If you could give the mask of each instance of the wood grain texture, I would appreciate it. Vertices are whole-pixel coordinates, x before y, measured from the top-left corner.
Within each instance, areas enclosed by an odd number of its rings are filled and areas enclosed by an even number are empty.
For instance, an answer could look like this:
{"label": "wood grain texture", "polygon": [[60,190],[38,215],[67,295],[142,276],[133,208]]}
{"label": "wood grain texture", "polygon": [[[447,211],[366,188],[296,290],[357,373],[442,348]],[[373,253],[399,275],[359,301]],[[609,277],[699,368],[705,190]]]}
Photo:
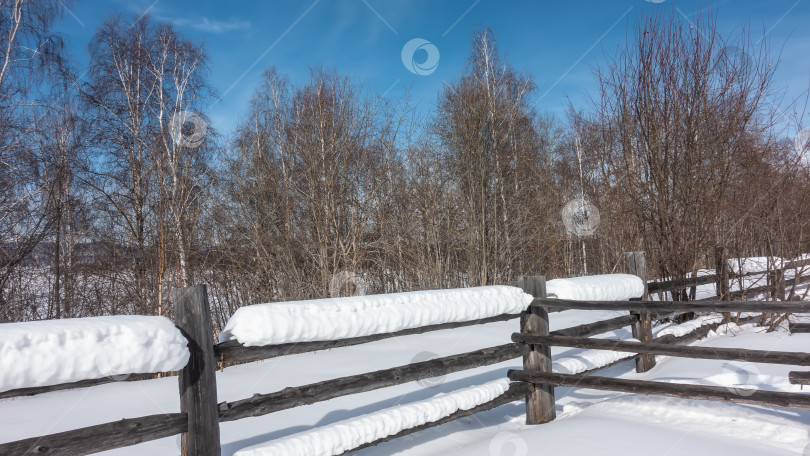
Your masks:
{"label": "wood grain texture", "polygon": [[187,414],[181,413],[154,415],[117,421],[49,435],[0,444],[0,455],[19,456],[37,455],[58,456],[74,456],[90,454],[114,449],[172,436],[186,431],[188,426]]}
{"label": "wood grain texture", "polygon": [[[645,253],[639,251],[625,253],[625,264],[627,273],[638,276],[645,285],[643,294],[640,299],[643,301],[648,301],[648,295],[647,274]],[[650,312],[631,312],[636,316],[637,320],[631,327],[632,333],[632,337],[642,342],[651,342],[653,338],[652,331],[652,318]],[[641,353],[636,360],[636,372],[641,373],[646,372],[653,368],[656,364],[655,355],[647,353]]]}
{"label": "wood grain texture", "polygon": [[[526,424],[541,424],[554,420],[556,416],[554,390],[552,385],[535,384],[527,396],[526,407]],[[523,363],[524,369],[529,372],[552,372],[552,363],[550,347],[544,344],[530,344],[530,350],[524,357]],[[539,335],[549,335],[549,316],[547,310],[538,306],[532,306],[529,312],[521,321],[521,331],[528,334]],[[545,276],[524,276],[519,279],[518,286],[522,288],[524,292],[536,297],[546,297],[546,287]]]}
{"label": "wood grain texture", "polygon": [[789,374],[789,381],[791,384],[804,385],[810,385],[810,372],[791,371]]}
{"label": "wood grain texture", "polygon": [[178,378],[181,412],[188,414],[188,428],[181,438],[182,456],[221,456],[218,416],[216,380],[216,363],[214,357],[212,328],[206,287],[201,285],[172,290],[171,297],[175,307],[176,325],[187,339],[190,358],[187,364],[180,372]]}
{"label": "wood grain texture", "polygon": [[464,322],[459,322],[431,325],[394,332],[337,340],[282,344],[251,347],[246,347],[237,341],[226,341],[215,346],[215,352],[218,359],[223,362],[230,363],[252,362],[270,358],[349,346],[367,343],[394,337],[426,333],[432,331],[443,330],[510,320],[520,318],[522,314],[503,314],[497,316]]}
{"label": "wood grain texture", "polygon": [[[16,397],[30,396],[69,389],[89,387],[111,383],[146,380],[154,378],[156,374],[132,374],[121,379],[121,376],[110,377],[106,377],[99,379],[91,379],[74,382],[38,387],[23,388],[0,392],[0,399]],[[172,373],[164,373],[162,374],[172,375]]]}
{"label": "wood grain texture", "polygon": [[562,309],[599,310],[623,310],[646,311],[659,314],[691,311],[698,312],[765,312],[788,313],[810,313],[810,301],[733,301],[729,302],[719,301],[572,301],[543,298],[535,298],[531,306],[554,307]]}
{"label": "wood grain texture", "polygon": [[792,393],[757,390],[742,390],[729,387],[694,385],[679,383],[670,383],[636,380],[551,373],[530,374],[523,371],[511,371],[507,374],[512,381],[543,382],[561,386],[625,392],[647,395],[657,395],[690,399],[710,400],[736,403],[753,404],[801,410],[810,410],[810,394]]}
{"label": "wood grain texture", "polygon": [[784,352],[776,351],[694,346],[681,346],[662,343],[644,343],[606,339],[560,336],[541,336],[518,333],[514,333],[511,338],[514,342],[530,344],[544,344],[559,346],[640,353],[649,353],[688,358],[754,362],[761,363],[810,366],[810,354],[798,352]]}
{"label": "wood grain texture", "polygon": [[800,333],[810,333],[810,323],[801,323],[789,322],[789,328],[790,332],[795,334]]}
{"label": "wood grain texture", "polygon": [[219,404],[220,422],[232,421],[243,418],[259,416],[291,408],[315,403],[348,395],[365,392],[423,379],[437,377],[477,367],[489,365],[521,357],[530,350],[527,346],[519,344],[507,344],[383,370],[328,380],[303,386],[286,388],[277,392],[266,394],[257,394],[250,398]]}

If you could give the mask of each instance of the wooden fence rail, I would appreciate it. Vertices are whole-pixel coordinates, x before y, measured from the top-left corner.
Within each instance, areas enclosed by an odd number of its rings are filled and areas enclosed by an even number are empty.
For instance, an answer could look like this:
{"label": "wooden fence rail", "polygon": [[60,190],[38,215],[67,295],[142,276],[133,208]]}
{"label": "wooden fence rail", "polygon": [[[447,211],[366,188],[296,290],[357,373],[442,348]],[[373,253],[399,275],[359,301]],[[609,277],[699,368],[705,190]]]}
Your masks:
{"label": "wooden fence rail", "polygon": [[[245,347],[235,341],[211,344],[212,330],[206,289],[203,285],[174,290],[172,295],[178,327],[189,341],[190,361],[178,376],[181,412],[133,418],[49,435],[0,444],[0,454],[27,455],[31,454],[73,456],[98,452],[181,434],[181,452],[183,456],[211,456],[220,454],[219,423],[276,412],[299,406],[494,364],[523,357],[523,370],[510,371],[509,378],[515,381],[504,394],[486,403],[360,446],[355,451],[526,397],[528,424],[541,424],[555,419],[554,386],[583,386],[644,394],[661,394],[804,408],[810,404],[808,397],[800,394],[758,392],[741,400],[724,392],[724,388],[599,378],[587,375],[615,364],[636,359],[639,372],[652,369],[656,354],[702,358],[785,363],[810,366],[810,356],[801,353],[696,347],[677,345],[696,340],[721,324],[705,325],[684,336],[652,337],[652,321],[683,312],[810,312],[810,302],[760,301],[728,301],[736,294],[718,286],[720,301],[639,301],[617,302],[567,301],[546,298],[544,276],[521,277],[518,285],[536,298],[523,314],[506,314],[472,321],[432,325],[383,334],[337,340],[253,347]],[[215,371],[218,365],[255,361],[281,356],[355,345],[396,337],[510,320],[520,318],[520,332],[514,334],[511,343],[377,371],[328,380],[234,401],[217,403]],[[553,345],[629,352],[628,357],[579,375],[552,374],[550,349]],[[549,332],[549,313],[568,309],[628,310],[626,315]],[[717,282],[719,276],[724,281],[768,273],[764,271],[733,275],[718,267],[718,274],[649,284],[644,295]],[[28,388],[0,393],[1,398],[103,384],[115,379],[97,379],[38,388]],[[626,254],[627,271],[646,280],[645,260],[642,251]],[[629,326],[640,342],[616,341],[589,337]],[[810,372],[790,372],[790,382],[808,385]],[[786,264],[780,271],[810,265],[810,259]],[[131,380],[147,378],[152,374],[135,374]],[[791,328],[799,332],[806,328],[795,323]],[[809,277],[796,279],[794,284],[810,281]],[[740,321],[752,321],[758,317],[747,316]],[[762,290],[772,290],[775,284],[767,284]]]}
{"label": "wooden fence rail", "polygon": [[388,369],[329,380],[313,384],[296,387],[269,394],[258,394],[246,399],[220,404],[220,421],[231,421],[243,418],[259,416],[295,407],[312,404],[343,396],[365,392],[419,380],[435,377],[518,358],[528,353],[530,349],[524,345],[513,343],[396,367]]}
{"label": "wooden fence rail", "polygon": [[798,393],[791,393],[760,390],[745,390],[742,395],[738,389],[721,386],[711,386],[611,378],[553,373],[536,373],[532,374],[522,371],[509,371],[508,376],[511,380],[528,382],[534,384],[545,384],[625,392],[648,395],[658,395],[683,398],[721,401],[769,406],[802,410],[810,410],[810,395]]}
{"label": "wooden fence rail", "polygon": [[568,301],[545,298],[535,298],[532,303],[532,307],[551,307],[566,310],[576,309],[581,310],[627,310],[639,312],[649,312],[660,314],[686,312],[748,312],[803,313],[810,312],[810,301],[645,301],[629,301],[625,302],[609,301]]}
{"label": "wooden fence rail", "polygon": [[[329,380],[230,402],[217,403],[215,376],[217,361],[232,362],[254,361],[279,356],[354,345],[401,336],[522,318],[528,314],[506,314],[472,321],[432,325],[389,333],[341,340],[256,347],[245,347],[231,341],[215,345],[209,342],[212,330],[205,286],[196,286],[172,291],[178,327],[189,342],[190,360],[178,377],[182,413],[149,416],[82,428],[65,432],[0,444],[0,454],[76,456],[108,450],[181,434],[181,455],[186,456],[208,456],[220,454],[219,423],[257,416],[336,398],[494,364],[527,355],[531,350],[525,345],[512,343],[377,371]],[[515,383],[503,395],[469,410],[462,410],[443,418],[364,445],[369,446],[504,404],[526,396],[531,388],[527,384]],[[49,387],[11,391],[9,396],[57,390],[73,386],[90,386],[107,382],[113,379],[99,379]],[[587,333],[598,333],[601,327],[594,327]]]}
{"label": "wooden fence rail", "polygon": [[497,316],[463,322],[459,322],[431,325],[398,331],[367,336],[334,340],[246,347],[236,341],[227,341],[215,345],[214,350],[219,360],[223,362],[250,362],[273,358],[274,357],[305,353],[367,343],[394,337],[419,334],[433,331],[458,328],[520,318],[521,314],[503,314]]}
{"label": "wooden fence rail", "polygon": [[[512,335],[513,342],[525,344],[530,347],[543,347],[560,346],[634,353],[629,357],[637,360],[637,371],[642,372],[649,366],[640,366],[645,356],[664,355],[691,358],[810,366],[810,354],[802,352],[790,352],[678,345],[704,335],[728,321],[703,326],[684,336],[667,335],[654,340],[650,336],[639,342],[608,339],[592,338],[588,326],[611,327],[632,320],[618,317],[611,323],[603,322],[546,334],[524,331]],[[507,375],[511,380],[526,382],[536,389],[557,386],[565,386],[696,399],[714,400],[806,410],[810,410],[810,394],[753,390],[740,394],[739,388],[595,377],[589,376],[590,372],[573,375],[554,373],[548,368],[528,370],[511,370]],[[717,312],[730,316],[730,312],[772,313],[802,313],[810,311],[810,301],[728,301],[735,296],[719,286],[721,300],[703,301],[569,301],[536,296],[529,309],[540,308],[562,310],[576,309],[585,310],[629,310],[637,317],[636,326],[644,322],[643,314],[655,318],[661,315],[685,312]],[[636,252],[627,255],[627,271],[643,277],[643,256],[640,262]],[[810,372],[789,372],[789,383],[803,385],[810,384]],[[790,323],[791,332],[810,332],[810,324]],[[741,323],[757,320],[760,316],[747,316],[736,320]],[[531,405],[527,399],[527,424],[531,424],[528,419],[528,411]],[[726,274],[722,267],[716,278]],[[633,334],[637,339],[641,330],[636,329]],[[712,283],[705,278],[697,278],[706,283]],[[687,283],[682,281],[676,284],[682,287]],[[629,360],[625,358],[613,364]]]}
{"label": "wooden fence rail", "polygon": [[758,363],[785,364],[804,366],[810,366],[810,355],[802,352],[785,352],[761,350],[692,346],[685,346],[657,343],[650,343],[580,337],[558,336],[542,336],[520,333],[514,333],[511,338],[515,342],[532,345],[539,344],[591,349],[638,353],[647,353],[689,358],[753,362]]}

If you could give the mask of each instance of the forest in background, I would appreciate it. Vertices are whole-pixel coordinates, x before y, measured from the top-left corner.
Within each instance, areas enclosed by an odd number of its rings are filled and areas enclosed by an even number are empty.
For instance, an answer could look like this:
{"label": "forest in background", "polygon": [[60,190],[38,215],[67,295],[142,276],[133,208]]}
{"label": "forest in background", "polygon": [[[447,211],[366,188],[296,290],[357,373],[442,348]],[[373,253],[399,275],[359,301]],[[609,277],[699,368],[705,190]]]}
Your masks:
{"label": "forest in background", "polygon": [[[388,99],[363,89],[363,82],[328,68],[314,67],[307,82],[296,84],[269,67],[234,132],[225,136],[210,126],[205,111],[216,99],[204,46],[184,38],[173,26],[148,17],[110,17],[95,31],[87,73],[81,75],[50,28],[60,11],[58,0],[3,1],[0,19],[0,320],[4,322],[117,314],[170,315],[169,289],[207,283],[217,328],[241,305],[261,302],[510,283],[523,274],[543,273],[553,277],[624,271],[622,252],[644,250],[650,277],[682,278],[713,265],[715,248],[724,246],[733,257],[764,256],[778,239],[784,258],[810,251],[806,228],[810,212],[810,135],[791,137],[786,131],[802,131],[807,99],[779,107],[781,89],[773,79],[779,60],[765,40],[752,40],[749,30],[722,37],[710,11],[688,25],[667,10],[637,16],[624,46],[607,54],[593,73],[598,88],[586,106],[567,106],[565,119],[538,112],[534,76],[518,71],[504,58],[490,29],[473,33],[467,69],[439,92],[430,114],[417,114],[407,99]],[[690,299],[684,291],[672,299]]]}

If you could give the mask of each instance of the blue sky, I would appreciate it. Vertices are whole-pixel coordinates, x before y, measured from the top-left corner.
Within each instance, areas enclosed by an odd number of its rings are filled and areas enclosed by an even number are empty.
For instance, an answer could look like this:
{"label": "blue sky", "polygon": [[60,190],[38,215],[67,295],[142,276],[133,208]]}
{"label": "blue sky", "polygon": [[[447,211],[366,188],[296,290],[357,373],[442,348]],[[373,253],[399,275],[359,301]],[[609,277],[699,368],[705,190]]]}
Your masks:
{"label": "blue sky", "polygon": [[[677,16],[687,22],[702,8],[716,8],[720,31],[733,34],[748,26],[759,36],[766,34],[773,52],[781,61],[776,81],[788,100],[802,95],[810,84],[810,0],[631,0],[533,1],[459,0],[436,1],[332,0],[272,1],[245,0],[221,1],[164,0],[80,0],[70,3],[55,28],[66,38],[69,50],[80,67],[87,66],[87,44],[99,23],[111,15],[121,13],[126,19],[147,10],[154,19],[173,22],[181,35],[204,44],[210,58],[210,81],[221,97],[208,112],[214,127],[226,134],[234,129],[264,70],[272,65],[296,83],[308,79],[310,69],[322,64],[360,81],[366,90],[397,99],[409,89],[418,110],[431,110],[443,82],[457,79],[466,65],[473,30],[487,26],[495,32],[502,54],[514,68],[534,75],[538,88],[535,98],[537,110],[562,115],[569,98],[576,108],[584,108],[587,93],[594,91],[593,67],[625,40],[635,18],[657,8],[676,8]],[[429,75],[414,74],[406,68],[401,57],[403,46],[415,37],[431,42],[439,52],[439,63]],[[424,49],[414,54],[417,64],[428,56]]]}

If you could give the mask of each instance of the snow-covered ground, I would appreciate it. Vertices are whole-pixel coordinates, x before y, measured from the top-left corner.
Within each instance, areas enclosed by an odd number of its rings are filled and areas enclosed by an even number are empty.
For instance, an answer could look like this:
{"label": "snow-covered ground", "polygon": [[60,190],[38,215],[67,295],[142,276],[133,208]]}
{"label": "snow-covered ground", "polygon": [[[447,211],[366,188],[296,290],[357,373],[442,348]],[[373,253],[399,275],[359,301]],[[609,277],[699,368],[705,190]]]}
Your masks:
{"label": "snow-covered ground", "polygon": [[[761,407],[567,388],[556,388],[558,419],[542,426],[525,426],[524,404],[520,401],[361,451],[362,455],[392,454],[413,455],[519,455],[538,454],[591,455],[755,455],[802,455],[810,443],[810,413]],[[229,401],[337,377],[371,371],[507,343],[512,332],[518,331],[518,320],[387,339],[373,343],[278,358],[229,368],[217,374],[219,401]],[[0,400],[0,443],[131,417],[179,411],[177,379],[171,377],[145,381],[112,383],[89,388],[61,391],[31,397]],[[508,369],[521,368],[521,359],[333,400],[272,414],[221,424],[223,455],[231,455],[239,450],[346,420],[359,420],[365,415],[399,405],[416,403],[436,396],[504,379]],[[648,373],[636,374],[630,361],[597,374],[617,377],[728,386],[744,394],[752,388],[800,392],[799,387],[787,383],[787,372],[801,367],[659,357],[658,365]],[[702,345],[796,351],[806,351],[810,343],[810,334],[768,333],[749,325],[697,342]],[[555,371],[576,372],[610,360],[614,354],[561,347],[552,349]],[[550,314],[552,330],[626,314],[612,311],[568,311]],[[111,455],[179,455],[177,436],[107,452]],[[631,338],[628,327],[598,337]]]}

